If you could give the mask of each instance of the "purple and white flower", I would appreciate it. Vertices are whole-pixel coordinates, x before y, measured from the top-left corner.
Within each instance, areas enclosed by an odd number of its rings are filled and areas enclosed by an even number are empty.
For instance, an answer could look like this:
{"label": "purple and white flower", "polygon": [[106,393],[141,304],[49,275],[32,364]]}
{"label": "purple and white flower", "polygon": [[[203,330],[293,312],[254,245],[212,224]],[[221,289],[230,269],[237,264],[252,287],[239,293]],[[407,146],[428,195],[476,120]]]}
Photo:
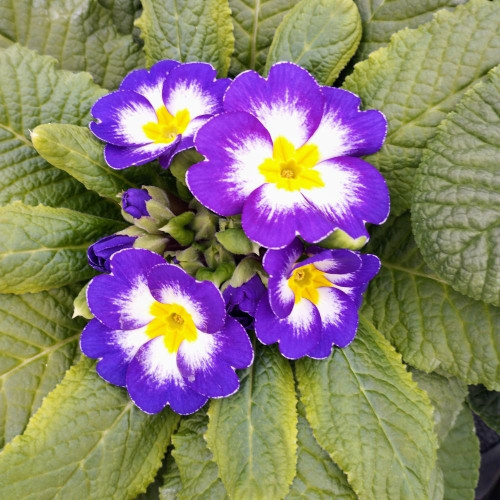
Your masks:
{"label": "purple and white flower", "polygon": [[216,70],[208,63],[181,63],[170,60],[166,60],[157,63],[148,70],[142,69],[131,72],[122,82],[118,90],[104,96],[95,103],[92,109],[92,114],[98,121],[90,123],[90,129],[98,138],[108,143],[104,150],[105,159],[109,166],[116,169],[121,169],[136,165],[141,165],[158,158],[163,167],[168,168],[174,155],[193,146],[193,138],[198,129],[213,115],[222,111],[222,97],[229,83],[228,79],[216,80]]}
{"label": "purple and white flower", "polygon": [[98,359],[97,371],[102,378],[113,384],[126,387],[132,400],[144,412],[153,414],[162,410],[167,404],[178,414],[190,414],[202,407],[209,398],[218,398],[232,395],[239,388],[239,380],[235,370],[248,367],[253,362],[253,351],[249,338],[242,326],[234,319],[226,315],[225,303],[220,292],[213,283],[197,281],[179,267],[166,263],[162,257],[150,251],[141,249],[127,249],[114,254],[111,259],[111,275],[98,275],[90,282],[87,292],[88,305],[94,317],[83,331],[80,344],[84,355]]}
{"label": "purple and white flower", "polygon": [[389,211],[389,193],[383,177],[373,166],[357,157],[374,153],[382,147],[387,127],[385,116],[377,110],[360,111],[360,98],[346,90],[320,86],[307,71],[291,63],[278,63],[271,67],[268,78],[264,79],[254,71],[247,71],[236,77],[224,95],[224,113],[210,119],[198,132],[195,138],[196,150],[207,158],[189,169],[187,176],[188,186],[196,198],[209,209],[224,217],[242,213],[243,229],[250,239],[268,248],[283,248],[299,235],[309,242],[318,242],[339,227],[353,238],[368,236],[364,223],[380,224],[387,218]]}
{"label": "purple and white flower", "polygon": [[263,267],[270,274],[268,294],[261,299],[256,312],[255,329],[258,339],[264,344],[279,343],[280,352],[289,359],[296,359],[306,356],[317,359],[323,359],[331,354],[332,346],[345,347],[355,338],[358,322],[358,310],[362,300],[362,295],[371,279],[376,275],[380,267],[380,261],[376,256],[343,249],[329,250],[313,248],[314,254],[299,262],[304,250],[301,242],[297,239],[285,248],[278,250],[268,250],[263,259]]}

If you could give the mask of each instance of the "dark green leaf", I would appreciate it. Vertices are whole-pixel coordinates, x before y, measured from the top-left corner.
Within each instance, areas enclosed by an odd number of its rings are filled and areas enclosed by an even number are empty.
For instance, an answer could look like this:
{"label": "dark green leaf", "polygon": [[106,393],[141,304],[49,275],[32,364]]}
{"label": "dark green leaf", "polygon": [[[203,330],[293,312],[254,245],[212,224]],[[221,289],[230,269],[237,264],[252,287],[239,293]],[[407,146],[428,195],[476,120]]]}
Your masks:
{"label": "dark green leaf", "polygon": [[498,433],[500,433],[500,392],[488,391],[484,386],[470,386],[468,401],[470,406],[474,412],[478,414],[487,425]]}

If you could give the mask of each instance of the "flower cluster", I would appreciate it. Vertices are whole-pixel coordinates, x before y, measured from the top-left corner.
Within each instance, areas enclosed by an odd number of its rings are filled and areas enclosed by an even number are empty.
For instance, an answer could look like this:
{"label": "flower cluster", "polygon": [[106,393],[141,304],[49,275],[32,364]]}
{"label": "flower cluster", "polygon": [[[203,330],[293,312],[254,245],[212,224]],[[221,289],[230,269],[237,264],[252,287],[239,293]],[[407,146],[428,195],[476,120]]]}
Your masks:
{"label": "flower cluster", "polygon": [[[355,338],[362,295],[381,265],[377,257],[344,247],[357,248],[369,239],[365,223],[382,224],[389,214],[389,195],[383,176],[361,157],[380,150],[386,134],[386,118],[377,110],[360,111],[360,99],[348,91],[319,85],[307,71],[291,63],[275,63],[266,79],[250,70],[232,80],[218,78],[210,64],[163,61],[148,69],[129,73],[118,90],[99,99],[91,111],[96,120],[89,125],[93,133],[105,142],[104,157],[111,168],[121,169],[157,160],[167,169],[179,153],[192,148],[204,158],[196,163],[190,162],[179,188],[168,193],[158,186],[133,187],[121,195],[122,216],[132,225],[126,230],[98,241],[88,249],[89,263],[100,272],[89,284],[86,297],[93,317],[82,334],[81,349],[89,357],[98,358],[97,371],[107,382],[126,387],[134,403],[145,412],[156,413],[167,405],[180,414],[194,413],[210,398],[226,397],[238,390],[239,380],[235,370],[250,367],[254,354],[250,337],[252,330],[263,345],[278,343],[282,355],[291,359],[329,357],[334,346],[345,347]],[[352,243],[339,249],[338,241]]]}

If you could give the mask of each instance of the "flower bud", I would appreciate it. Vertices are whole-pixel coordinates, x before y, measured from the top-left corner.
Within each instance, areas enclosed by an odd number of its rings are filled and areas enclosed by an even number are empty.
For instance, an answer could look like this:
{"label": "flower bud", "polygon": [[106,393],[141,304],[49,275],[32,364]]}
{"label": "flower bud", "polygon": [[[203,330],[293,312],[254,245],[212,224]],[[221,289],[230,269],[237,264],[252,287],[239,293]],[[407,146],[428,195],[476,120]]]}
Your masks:
{"label": "flower bud", "polygon": [[131,188],[123,193],[121,203],[123,211],[131,215],[134,219],[138,219],[144,216],[149,216],[149,213],[146,207],[146,201],[153,199],[149,194],[146,189]]}
{"label": "flower bud", "polygon": [[136,236],[131,236],[117,233],[100,239],[89,247],[87,251],[88,262],[93,268],[101,272],[110,273],[109,260],[112,255],[118,251],[127,248],[132,248],[137,238]]}
{"label": "flower bud", "polygon": [[347,233],[340,229],[337,229],[326,238],[318,243],[316,244],[322,248],[331,249],[340,248],[344,249],[357,250],[361,249],[366,243],[368,239],[364,236],[361,236],[355,239],[349,236]]}

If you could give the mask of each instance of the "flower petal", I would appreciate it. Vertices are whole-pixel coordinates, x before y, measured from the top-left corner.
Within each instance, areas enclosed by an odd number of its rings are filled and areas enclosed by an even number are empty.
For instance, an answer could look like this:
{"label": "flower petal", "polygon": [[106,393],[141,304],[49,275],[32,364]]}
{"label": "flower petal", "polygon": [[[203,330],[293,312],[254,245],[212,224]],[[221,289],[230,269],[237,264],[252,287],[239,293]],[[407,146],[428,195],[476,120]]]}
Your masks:
{"label": "flower petal", "polygon": [[104,149],[104,159],[109,166],[114,169],[122,169],[134,166],[142,165],[160,157],[172,156],[180,140],[180,135],[173,142],[168,144],[162,143],[152,143],[140,146],[132,147],[122,147],[111,144],[107,144]]}
{"label": "flower petal", "polygon": [[99,122],[91,122],[89,126],[91,130],[99,139],[118,146],[139,146],[151,143],[151,139],[144,133],[143,126],[150,122],[157,122],[157,116],[154,108],[150,102],[143,96],[133,91],[119,90],[106,95],[96,101],[91,111],[93,116]]}
{"label": "flower petal", "polygon": [[247,71],[236,77],[224,96],[224,110],[229,111],[242,111],[250,113],[258,118],[270,133],[273,141],[278,137],[283,136],[297,148],[303,145],[318,127],[323,113],[323,97],[318,84],[307,71],[292,63],[284,62],[273,65],[270,70],[267,80],[261,77],[255,71]]}
{"label": "flower petal", "polygon": [[195,138],[195,145],[199,153],[205,156],[209,160],[194,165],[189,169],[186,178],[189,189],[200,202],[212,211],[225,216],[241,213],[245,201],[251,193],[265,182],[264,176],[259,172],[258,168],[266,158],[272,157],[272,143],[269,134],[259,121],[247,113],[229,113],[214,117],[199,130]]}
{"label": "flower petal", "polygon": [[179,304],[190,314],[197,328],[203,332],[210,333],[215,333],[222,329],[226,318],[225,303],[220,292],[212,282],[206,281],[197,281],[179,267],[169,264],[160,264],[150,271],[148,282],[148,288],[156,301],[166,304]]}
{"label": "flower petal", "polygon": [[243,369],[248,367],[253,363],[254,353],[251,342],[245,330],[238,321],[228,316],[224,328],[216,334],[221,344],[220,356],[229,364],[236,369]]}
{"label": "flower petal", "polygon": [[381,112],[376,110],[360,111],[359,106],[361,102],[360,98],[345,90],[336,88],[322,87],[321,90],[325,100],[323,116],[317,129],[309,140],[307,144],[317,145],[321,161],[341,156],[353,155],[358,156],[372,154],[381,148],[387,132],[387,121]]}
{"label": "flower petal", "polygon": [[177,413],[184,415],[193,413],[202,407],[206,402],[208,398],[199,394],[188,387],[177,366],[177,353],[169,353],[164,342],[162,335],[151,340],[141,347],[129,365],[126,378],[126,383],[129,394],[134,403],[143,411],[150,414],[158,413],[168,404]]}
{"label": "flower petal", "polygon": [[362,256],[357,252],[351,250],[343,249],[323,250],[324,251],[318,253],[294,266],[294,268],[314,263],[315,267],[321,271],[335,275],[353,273],[361,269],[362,265]]}

